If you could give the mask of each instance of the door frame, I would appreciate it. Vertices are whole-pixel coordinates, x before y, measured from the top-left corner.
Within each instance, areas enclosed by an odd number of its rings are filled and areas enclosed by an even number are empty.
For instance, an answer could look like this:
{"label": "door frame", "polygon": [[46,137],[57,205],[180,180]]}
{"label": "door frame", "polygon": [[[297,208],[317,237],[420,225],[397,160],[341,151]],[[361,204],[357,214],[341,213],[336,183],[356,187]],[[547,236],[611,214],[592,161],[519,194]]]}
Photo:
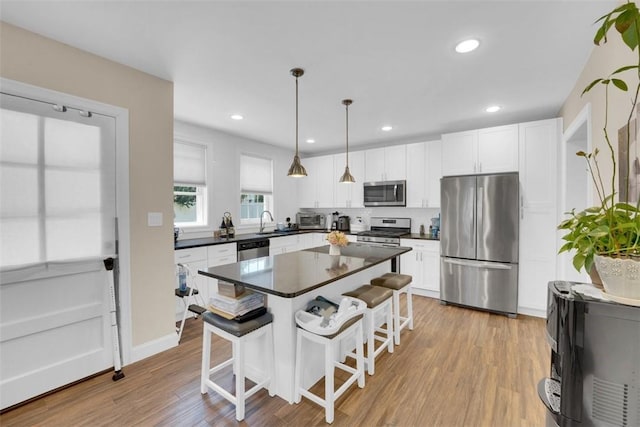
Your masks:
{"label": "door frame", "polygon": [[[568,126],[562,135],[560,151],[560,164],[561,168],[560,177],[560,190],[558,196],[558,207],[559,205],[557,223],[559,224],[564,218],[564,213],[568,211],[567,200],[567,176],[568,172],[567,163],[569,153],[568,152],[567,145],[582,127],[586,125],[586,135],[587,143],[586,152],[589,153],[593,151],[592,131],[591,104],[587,103]],[[568,269],[573,269],[570,254],[565,252],[560,255],[557,272],[559,278],[566,278],[568,273]],[[586,187],[585,203],[588,207],[593,205],[593,184],[587,171],[585,171]],[[558,235],[559,247],[562,246],[561,234],[558,230]],[[585,272],[585,280],[588,279]]]}
{"label": "door frame", "polygon": [[119,287],[118,291],[119,301],[119,334],[121,342],[122,360],[124,366],[131,362],[132,341],[131,316],[130,215],[129,192],[129,113],[127,109],[72,95],[9,79],[0,77],[0,91],[9,94],[55,104],[62,104],[112,117],[115,119],[116,166],[116,214],[118,218],[118,235]]}

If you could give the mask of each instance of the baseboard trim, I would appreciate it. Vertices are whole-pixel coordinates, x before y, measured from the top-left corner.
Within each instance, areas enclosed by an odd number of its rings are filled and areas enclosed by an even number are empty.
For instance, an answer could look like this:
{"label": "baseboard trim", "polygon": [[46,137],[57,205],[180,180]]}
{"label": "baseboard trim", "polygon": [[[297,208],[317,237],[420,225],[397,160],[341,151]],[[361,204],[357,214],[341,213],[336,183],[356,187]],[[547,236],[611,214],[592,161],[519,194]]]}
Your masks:
{"label": "baseboard trim", "polygon": [[176,333],[173,333],[149,342],[136,346],[132,348],[131,356],[132,358],[131,363],[139,361],[177,346],[178,344],[178,337]]}
{"label": "baseboard trim", "polygon": [[432,298],[436,299],[440,299],[440,295],[439,291],[433,291],[415,287],[412,288],[412,293],[415,295]]}
{"label": "baseboard trim", "polygon": [[546,310],[542,310],[534,308],[523,307],[519,306],[517,310],[517,314],[520,315],[526,315],[546,319],[547,315],[547,314]]}

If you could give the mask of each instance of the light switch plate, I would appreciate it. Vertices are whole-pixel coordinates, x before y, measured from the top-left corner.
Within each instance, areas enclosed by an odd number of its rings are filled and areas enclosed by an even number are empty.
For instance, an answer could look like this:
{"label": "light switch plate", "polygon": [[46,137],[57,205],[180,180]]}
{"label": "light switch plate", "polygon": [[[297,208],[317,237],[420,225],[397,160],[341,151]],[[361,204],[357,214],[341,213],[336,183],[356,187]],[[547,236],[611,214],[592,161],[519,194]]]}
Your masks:
{"label": "light switch plate", "polygon": [[162,226],[163,224],[163,214],[160,212],[148,212],[148,226],[151,227],[155,227]]}

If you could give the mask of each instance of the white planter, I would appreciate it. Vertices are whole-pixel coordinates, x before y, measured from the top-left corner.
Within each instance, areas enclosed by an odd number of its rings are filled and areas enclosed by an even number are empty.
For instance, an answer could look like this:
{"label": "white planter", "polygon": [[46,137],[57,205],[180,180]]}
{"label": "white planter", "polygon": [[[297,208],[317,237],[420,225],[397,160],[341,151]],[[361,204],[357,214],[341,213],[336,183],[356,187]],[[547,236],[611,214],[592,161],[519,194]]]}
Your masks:
{"label": "white planter", "polygon": [[622,258],[615,258],[596,255],[595,260],[596,268],[602,280],[606,293],[615,297],[640,300],[640,261],[632,259]]}
{"label": "white planter", "polygon": [[335,245],[331,244],[330,247],[329,251],[329,255],[340,255],[340,247],[337,245]]}

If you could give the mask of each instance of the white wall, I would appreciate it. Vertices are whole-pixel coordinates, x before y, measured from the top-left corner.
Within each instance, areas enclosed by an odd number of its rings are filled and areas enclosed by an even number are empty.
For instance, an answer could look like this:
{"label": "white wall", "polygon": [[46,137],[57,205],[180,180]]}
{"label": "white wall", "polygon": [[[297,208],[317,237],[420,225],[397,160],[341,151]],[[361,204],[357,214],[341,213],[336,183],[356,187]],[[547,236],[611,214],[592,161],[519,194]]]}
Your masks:
{"label": "white wall", "polygon": [[206,143],[213,153],[213,164],[208,167],[209,174],[207,179],[211,201],[209,216],[210,230],[194,232],[184,229],[180,239],[212,236],[213,229],[218,229],[225,211],[231,213],[237,234],[249,233],[258,230],[255,226],[240,227],[240,154],[252,154],[273,160],[274,209],[272,213],[276,222],[283,222],[287,216],[295,222],[295,215],[298,210],[296,178],[291,178],[286,175],[295,152],[260,142],[229,134],[217,130],[177,120],[174,124],[174,134],[178,137],[195,142]]}

